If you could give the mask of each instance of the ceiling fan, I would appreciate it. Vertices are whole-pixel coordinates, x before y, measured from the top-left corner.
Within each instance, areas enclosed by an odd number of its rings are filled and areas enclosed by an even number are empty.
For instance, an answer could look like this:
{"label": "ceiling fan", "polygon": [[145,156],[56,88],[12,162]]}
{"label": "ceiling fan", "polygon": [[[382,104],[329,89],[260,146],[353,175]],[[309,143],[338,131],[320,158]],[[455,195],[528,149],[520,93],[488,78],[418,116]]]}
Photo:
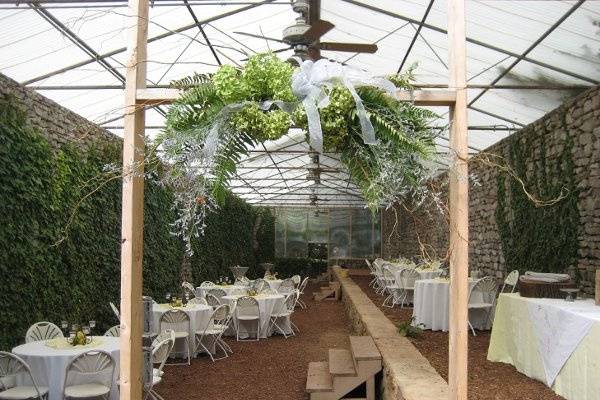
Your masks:
{"label": "ceiling fan", "polygon": [[309,25],[308,18],[310,5],[308,0],[292,0],[292,6],[293,10],[300,14],[293,25],[289,26],[283,30],[282,39],[268,37],[261,35],[244,32],[234,32],[237,34],[283,43],[289,45],[287,48],[275,50],[275,52],[280,52],[293,49],[296,56],[304,60],[310,59],[315,61],[320,58],[320,50],[336,51],[358,53],[375,53],[378,48],[376,44],[347,43],[331,42],[320,42],[319,39],[329,31],[335,27],[333,23],[323,20],[312,21]]}

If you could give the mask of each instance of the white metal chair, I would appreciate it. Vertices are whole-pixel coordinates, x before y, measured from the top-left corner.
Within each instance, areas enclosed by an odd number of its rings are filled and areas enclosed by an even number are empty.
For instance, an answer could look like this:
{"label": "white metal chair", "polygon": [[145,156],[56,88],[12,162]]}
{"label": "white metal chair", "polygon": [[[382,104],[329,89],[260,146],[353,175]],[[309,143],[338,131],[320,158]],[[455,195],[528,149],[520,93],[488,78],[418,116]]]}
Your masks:
{"label": "white metal chair", "polygon": [[[291,315],[293,314],[298,295],[298,291],[294,291],[291,293],[287,294],[283,302],[278,304],[277,308],[273,311],[270,318],[270,322],[268,328],[267,334],[274,328],[280,333],[287,339],[290,336],[295,336],[294,328],[299,331],[295,325],[291,320]],[[276,322],[280,319],[288,319],[293,332],[289,334]]]}
{"label": "white metal chair", "polygon": [[395,276],[388,265],[383,266],[383,279],[385,283],[386,291],[388,295],[383,301],[382,306],[387,307],[394,307],[394,305],[399,304],[401,300],[402,296],[402,288],[397,284]]}
{"label": "white metal chair", "polygon": [[500,293],[504,293],[506,286],[511,286],[511,290],[510,293],[512,293],[515,291],[519,278],[519,272],[518,270],[514,270],[509,273],[505,279],[501,290]]}
{"label": "white metal chair", "polygon": [[221,305],[221,300],[212,294],[208,293],[206,296],[206,301],[208,305],[214,308],[215,308]]}
{"label": "white metal chair", "polygon": [[308,283],[309,279],[309,277],[305,277],[302,281],[298,287],[298,290],[296,304],[300,306],[304,310],[307,306],[301,298]]}
{"label": "white metal chair", "polygon": [[[179,340],[184,342],[185,347],[185,351],[187,354],[187,365],[190,365],[191,354],[190,349],[190,320],[188,314],[181,310],[170,310],[165,312],[161,315],[159,324],[161,333],[167,331],[173,331],[175,339],[175,341]],[[175,363],[170,365],[183,365],[186,363]]]}
{"label": "white metal chair", "polygon": [[373,264],[367,259],[365,259],[365,263],[366,263],[370,272],[370,274],[372,277],[372,278],[369,284],[369,287],[373,287],[374,285],[377,281],[377,276],[375,268]]}
{"label": "white metal chair", "polygon": [[30,327],[26,333],[25,340],[26,343],[47,340],[59,337],[64,337],[63,333],[58,326],[50,322],[42,321],[44,322],[38,322],[30,326]]}
{"label": "white metal chair", "polygon": [[[241,322],[250,323],[256,320],[256,332],[255,330],[256,337],[254,340],[258,341],[260,336],[260,327],[261,323],[260,318],[260,310],[258,302],[254,297],[244,296],[238,299],[236,303],[235,314],[235,320],[236,340],[240,341],[239,332]],[[250,335],[254,331],[249,331]]]}
{"label": "white metal chair", "polygon": [[185,281],[181,285],[185,292],[195,296],[195,288],[192,283]]}
{"label": "white metal chair", "polygon": [[120,321],[120,314],[119,310],[114,303],[110,302],[109,303],[109,304],[113,312],[117,318],[118,321]]}
{"label": "white metal chair", "polygon": [[227,295],[227,294],[224,289],[218,288],[208,289],[207,295],[209,294],[215,297],[220,301],[218,302],[222,302],[222,297]]}
{"label": "white metal chair", "polygon": [[29,365],[22,359],[16,355],[8,352],[0,351],[0,399],[5,400],[23,400],[38,399],[43,400],[48,398],[48,387],[38,386],[31,372]]}
{"label": "white metal chair", "polygon": [[[201,350],[207,353],[213,362],[225,358],[229,356],[228,352],[232,352],[230,347],[223,342],[222,336],[229,326],[229,321],[231,317],[229,305],[222,305],[214,310],[210,319],[202,330],[196,331],[195,336],[195,351],[196,355]],[[223,357],[215,358],[210,350],[210,348],[214,346],[215,348],[215,355],[217,346],[220,347],[223,352]],[[206,345],[204,340],[208,341]]]}
{"label": "white metal chair", "polygon": [[104,335],[104,336],[115,337],[119,337],[120,335],[120,327],[119,325],[115,325],[107,330]]}
{"label": "white metal chair", "polygon": [[153,388],[162,381],[163,372],[163,368],[174,345],[175,341],[174,331],[168,331],[159,335],[152,343],[152,364],[159,364],[158,368],[153,368],[153,374],[151,386],[146,389],[146,394],[145,399],[150,398],[154,400],[164,400]]}
{"label": "white metal chair", "polygon": [[109,399],[113,383],[115,367],[115,362],[112,356],[107,352],[99,350],[91,350],[77,356],[67,365],[63,390],[63,399],[72,399],[97,398]]}
{"label": "white metal chair", "polygon": [[251,283],[250,287],[258,292],[260,292],[263,288],[268,287],[270,288],[270,284],[265,280],[261,278],[259,278],[254,281],[254,282]]}
{"label": "white metal chair", "polygon": [[201,297],[195,297],[191,299],[190,299],[188,303],[189,304],[204,305],[208,305],[207,300]]}
{"label": "white metal chair", "polygon": [[300,283],[301,283],[301,279],[300,275],[295,275],[291,277],[291,278],[296,288],[297,288]]}
{"label": "white metal chair", "polygon": [[282,281],[277,291],[281,294],[287,294],[292,293],[295,289],[295,285],[292,279],[291,278],[287,278]]}
{"label": "white metal chair", "polygon": [[410,293],[414,293],[414,288],[416,280],[420,279],[420,275],[415,269],[411,268],[404,268],[400,273],[400,278],[402,287],[401,298],[400,297],[401,309],[406,301],[407,302]]}
{"label": "white metal chair", "polygon": [[487,325],[490,316],[494,308],[498,286],[496,279],[490,276],[489,276],[479,279],[471,289],[469,293],[468,305],[469,317],[468,324],[474,336],[476,336],[474,328],[471,322],[470,313],[471,310],[479,310],[486,313],[485,325]]}
{"label": "white metal chair", "polygon": [[278,294],[278,291],[270,287],[264,286],[262,290],[261,289],[260,294],[266,294],[270,295],[274,294]]}

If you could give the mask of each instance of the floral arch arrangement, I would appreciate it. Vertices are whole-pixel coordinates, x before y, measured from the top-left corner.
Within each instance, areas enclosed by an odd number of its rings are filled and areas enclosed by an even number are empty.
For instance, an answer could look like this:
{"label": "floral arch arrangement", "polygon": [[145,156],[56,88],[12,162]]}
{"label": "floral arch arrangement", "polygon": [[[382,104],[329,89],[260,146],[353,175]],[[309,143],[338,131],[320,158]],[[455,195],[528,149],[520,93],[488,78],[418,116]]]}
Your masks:
{"label": "floral arch arrangement", "polygon": [[173,83],[174,87],[182,89],[182,96],[170,107],[165,130],[158,138],[164,157],[170,166],[164,179],[175,189],[180,218],[174,224],[175,231],[188,239],[203,233],[206,213],[217,208],[222,201],[230,179],[235,175],[237,166],[253,147],[266,141],[279,139],[293,127],[303,128],[307,135],[307,140],[315,151],[339,152],[343,164],[362,193],[366,203],[373,210],[421,192],[425,181],[432,176],[431,162],[435,155],[435,130],[428,125],[436,115],[409,102],[397,101],[394,95],[397,88],[411,90],[412,71],[385,79],[369,76],[365,72],[327,60],[303,61],[298,69],[271,53],[253,55],[242,70],[225,64],[213,75],[195,75]]}

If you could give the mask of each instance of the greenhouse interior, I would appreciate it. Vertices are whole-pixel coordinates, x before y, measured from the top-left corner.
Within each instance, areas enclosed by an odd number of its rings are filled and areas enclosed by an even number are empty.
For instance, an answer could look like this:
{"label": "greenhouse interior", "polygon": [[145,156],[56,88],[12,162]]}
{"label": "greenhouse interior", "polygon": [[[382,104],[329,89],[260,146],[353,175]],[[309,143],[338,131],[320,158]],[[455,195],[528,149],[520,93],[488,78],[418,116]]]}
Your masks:
{"label": "greenhouse interior", "polygon": [[0,399],[211,400],[378,400],[600,400],[600,15],[600,0],[0,0],[0,304]]}

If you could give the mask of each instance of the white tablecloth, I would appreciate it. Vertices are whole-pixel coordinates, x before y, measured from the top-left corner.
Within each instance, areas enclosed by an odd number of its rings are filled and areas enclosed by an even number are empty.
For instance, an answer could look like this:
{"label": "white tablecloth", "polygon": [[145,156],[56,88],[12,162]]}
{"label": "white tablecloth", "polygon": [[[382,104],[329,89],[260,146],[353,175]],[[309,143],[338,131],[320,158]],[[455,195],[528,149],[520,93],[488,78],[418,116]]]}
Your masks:
{"label": "white tablecloth", "polygon": [[[428,270],[415,269],[419,274],[421,280],[424,279],[433,279],[439,277],[442,271],[441,269],[433,270],[430,269]],[[399,268],[401,269],[396,269],[394,272],[395,279],[398,285],[398,286],[402,287],[402,281],[400,276],[401,272],[404,268]]]}
{"label": "white tablecloth", "polygon": [[[272,332],[268,331],[271,315],[281,307],[283,307],[284,295],[259,295],[255,297],[259,304],[260,320],[260,337],[265,338],[271,335]],[[244,321],[241,323],[234,318],[234,325],[239,328],[240,338],[246,338],[253,334],[256,329],[256,322],[252,321]],[[277,321],[278,325],[287,333],[291,333],[289,318],[284,321]],[[241,296],[226,296],[222,298],[224,302],[226,301],[230,304],[238,299]]]}
{"label": "white tablecloth", "polygon": [[[448,331],[449,327],[449,281],[444,279],[426,279],[416,281],[415,285],[413,314],[414,320],[413,325],[423,324],[425,329]],[[471,322],[476,329],[489,329],[493,315],[488,318],[482,310],[470,310],[469,317]],[[469,288],[475,285],[475,280],[469,279]]]}
{"label": "white tablecloth", "polygon": [[[205,329],[210,320],[213,310],[210,306],[198,304],[194,304],[181,308],[190,318],[189,341],[190,351],[192,355],[195,348],[195,333]],[[164,312],[171,310],[171,306],[164,304],[153,304],[153,329],[154,333],[158,334],[160,330],[160,318]],[[181,357],[185,355],[187,358],[187,354],[182,340],[177,340],[174,348],[172,354]],[[210,351],[214,352],[214,348],[209,350],[212,350]]]}
{"label": "white tablecloth", "polygon": [[271,289],[278,291],[280,286],[283,281],[284,280],[279,279],[275,279],[273,280],[265,280],[269,285]]}
{"label": "white tablecloth", "polygon": [[[598,400],[600,391],[600,345],[600,307],[596,306],[592,300],[578,300],[572,303],[559,299],[535,299],[522,297],[517,293],[507,293],[499,295],[487,358],[491,361],[513,364],[517,370],[527,376],[548,383],[547,363],[556,360],[563,362],[562,355],[569,356],[560,367],[551,387],[553,391],[568,400]],[[546,332],[546,323],[538,324],[531,318],[532,313],[545,319],[546,311],[552,308],[550,314],[559,309],[559,317],[549,317],[548,325],[561,325]],[[568,343],[570,348],[575,343],[575,348],[564,351]],[[581,320],[585,323],[583,327],[575,320]],[[592,322],[591,328],[587,328],[588,322]]]}
{"label": "white tablecloth", "polygon": [[48,400],[62,400],[62,396],[67,364],[76,356],[91,350],[102,350],[111,354],[115,361],[115,373],[113,377],[113,384],[111,395],[111,400],[117,400],[119,396],[118,392],[117,381],[119,374],[119,338],[111,337],[101,337],[97,339],[102,342],[97,346],[93,347],[86,346],[84,347],[75,347],[67,349],[57,349],[47,346],[45,341],[32,342],[15,347],[12,352],[25,360],[31,368],[34,377],[38,385],[49,387],[49,395]]}
{"label": "white tablecloth", "polygon": [[248,288],[245,286],[237,285],[233,285],[223,286],[215,285],[217,286],[209,287],[197,287],[196,289],[196,293],[195,293],[197,297],[205,298],[205,297],[209,290],[214,289],[221,289],[225,291],[226,295],[231,295],[234,290],[245,290]]}

